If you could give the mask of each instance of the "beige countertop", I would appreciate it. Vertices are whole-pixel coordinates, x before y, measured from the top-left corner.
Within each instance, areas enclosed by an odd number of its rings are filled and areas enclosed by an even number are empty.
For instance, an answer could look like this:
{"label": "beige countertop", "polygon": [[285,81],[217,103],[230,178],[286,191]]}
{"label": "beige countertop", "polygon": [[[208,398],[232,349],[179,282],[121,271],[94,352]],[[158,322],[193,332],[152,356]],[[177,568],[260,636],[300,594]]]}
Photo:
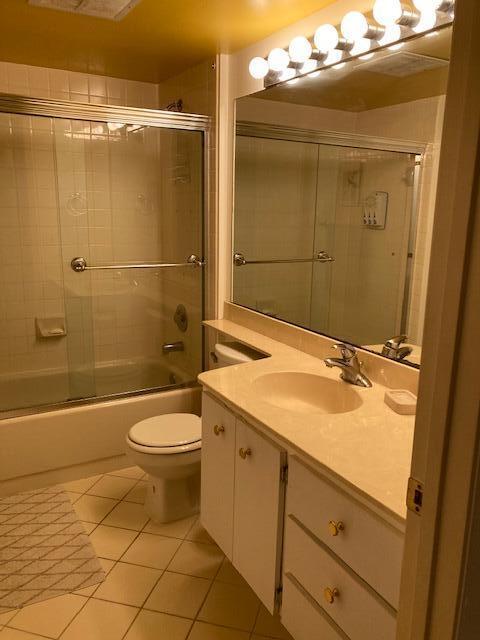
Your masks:
{"label": "beige countertop", "polygon": [[338,380],[340,372],[338,368],[328,369],[321,360],[228,320],[214,320],[205,324],[271,356],[270,357],[242,364],[211,370],[200,374],[198,379],[204,388],[230,405],[258,425],[310,461],[331,475],[336,476],[390,517],[403,523],[406,517],[405,497],[410,469],[415,417],[398,415],[384,403],[385,387],[377,383],[371,388],[353,387],[364,401],[359,408],[347,413],[328,414],[295,412],[276,407],[265,400],[252,383],[263,374],[282,371],[311,373]]}

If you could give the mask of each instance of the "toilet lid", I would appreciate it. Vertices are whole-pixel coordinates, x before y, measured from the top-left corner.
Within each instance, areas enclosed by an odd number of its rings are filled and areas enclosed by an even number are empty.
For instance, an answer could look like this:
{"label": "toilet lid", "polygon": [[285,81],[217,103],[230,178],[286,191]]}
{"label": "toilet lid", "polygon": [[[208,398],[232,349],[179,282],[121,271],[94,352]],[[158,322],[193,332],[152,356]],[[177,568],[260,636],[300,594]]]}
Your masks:
{"label": "toilet lid", "polygon": [[173,447],[190,444],[201,440],[201,419],[196,415],[185,413],[174,413],[151,417],[137,423],[129,430],[129,438],[134,442],[140,445],[155,447]]}

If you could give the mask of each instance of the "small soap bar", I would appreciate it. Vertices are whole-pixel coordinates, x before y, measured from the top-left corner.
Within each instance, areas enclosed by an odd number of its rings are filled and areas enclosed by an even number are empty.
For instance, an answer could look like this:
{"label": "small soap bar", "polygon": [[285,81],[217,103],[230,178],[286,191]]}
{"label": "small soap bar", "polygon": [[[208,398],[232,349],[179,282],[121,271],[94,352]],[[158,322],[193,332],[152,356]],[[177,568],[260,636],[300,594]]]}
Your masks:
{"label": "small soap bar", "polygon": [[416,412],[416,406],[417,398],[414,394],[407,390],[401,389],[386,390],[384,399],[385,403],[395,412],[402,415],[414,415]]}

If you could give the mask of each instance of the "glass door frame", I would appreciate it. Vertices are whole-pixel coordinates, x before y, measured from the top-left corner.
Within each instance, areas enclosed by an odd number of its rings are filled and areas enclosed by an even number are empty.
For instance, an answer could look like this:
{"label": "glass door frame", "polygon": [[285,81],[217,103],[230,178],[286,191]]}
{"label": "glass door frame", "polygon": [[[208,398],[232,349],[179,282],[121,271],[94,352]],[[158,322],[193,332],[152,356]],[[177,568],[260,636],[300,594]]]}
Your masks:
{"label": "glass door frame", "polygon": [[[202,229],[202,259],[204,263],[202,270],[202,322],[206,317],[208,272],[211,252],[208,229],[209,222],[210,190],[209,151],[211,147],[212,127],[212,117],[198,114],[187,114],[153,109],[72,102],[64,100],[31,97],[0,92],[0,113],[15,115],[36,116],[52,118],[139,125],[158,128],[202,132],[202,150],[203,186],[201,219]],[[182,383],[131,391],[105,396],[99,396],[17,409],[1,412],[0,420],[50,411],[59,408],[64,408],[146,394],[163,390],[191,387],[197,385],[196,381]],[[203,371],[208,358],[205,330],[202,325],[201,330],[202,358],[201,367]]]}
{"label": "glass door frame", "polygon": [[[412,141],[350,133],[305,129],[251,121],[237,120],[235,127],[235,138],[244,136],[248,137],[280,140],[363,149],[395,152],[415,155],[417,159],[414,180],[414,189],[412,207],[412,221],[416,221],[418,216],[419,196],[419,188],[421,181],[421,173],[429,143],[423,143]],[[233,207],[231,234],[231,246],[235,248],[235,207]],[[232,268],[230,283],[230,304],[236,304],[233,298],[234,294],[234,271]],[[404,296],[409,295],[409,286],[404,286]],[[417,364],[406,362],[407,365],[418,368]],[[328,337],[336,339],[337,337],[322,333]],[[284,320],[280,321],[291,324]],[[235,185],[235,175],[233,179]],[[311,330],[303,326],[307,330]]]}

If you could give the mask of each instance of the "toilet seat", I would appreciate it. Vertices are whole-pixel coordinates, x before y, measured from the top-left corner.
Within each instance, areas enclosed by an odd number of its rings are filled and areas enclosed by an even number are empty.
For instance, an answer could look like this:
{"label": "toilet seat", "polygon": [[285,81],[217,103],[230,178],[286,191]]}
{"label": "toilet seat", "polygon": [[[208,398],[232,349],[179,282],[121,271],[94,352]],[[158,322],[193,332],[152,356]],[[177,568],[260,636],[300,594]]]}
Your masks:
{"label": "toilet seat", "polygon": [[157,455],[181,453],[197,450],[201,448],[201,419],[194,414],[182,413],[175,413],[151,417],[135,424],[129,431],[127,438],[128,445],[137,451]]}

